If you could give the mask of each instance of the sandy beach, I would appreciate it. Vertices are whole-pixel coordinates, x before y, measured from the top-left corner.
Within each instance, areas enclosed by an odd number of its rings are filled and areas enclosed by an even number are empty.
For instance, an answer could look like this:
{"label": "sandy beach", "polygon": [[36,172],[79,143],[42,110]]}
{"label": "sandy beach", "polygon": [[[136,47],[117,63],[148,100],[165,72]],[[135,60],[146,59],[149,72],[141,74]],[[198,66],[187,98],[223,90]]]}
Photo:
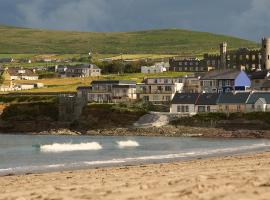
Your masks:
{"label": "sandy beach", "polygon": [[129,199],[210,199],[238,199],[270,199],[270,152],[228,157],[211,158],[203,160],[186,161],[164,164],[157,164],[109,168],[86,170],[72,171],[42,174],[35,174],[19,176],[12,176],[0,177],[0,199],[45,199],[110,199],[114,200]]}

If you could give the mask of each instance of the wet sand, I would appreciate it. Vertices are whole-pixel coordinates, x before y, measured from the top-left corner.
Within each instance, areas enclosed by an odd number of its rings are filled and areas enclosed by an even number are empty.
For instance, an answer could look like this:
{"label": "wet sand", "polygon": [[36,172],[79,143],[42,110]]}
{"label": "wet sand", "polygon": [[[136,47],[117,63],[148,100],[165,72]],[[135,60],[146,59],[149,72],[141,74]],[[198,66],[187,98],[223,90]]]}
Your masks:
{"label": "wet sand", "polygon": [[185,161],[173,163],[109,168],[63,172],[17,176],[12,176],[0,177],[0,200],[7,199],[80,199],[94,199],[92,200],[105,199],[118,200],[127,199],[131,200],[138,199],[209,199],[213,200],[218,199],[238,200],[243,199],[270,199],[270,152],[261,153],[238,156],[211,158],[203,160]]}

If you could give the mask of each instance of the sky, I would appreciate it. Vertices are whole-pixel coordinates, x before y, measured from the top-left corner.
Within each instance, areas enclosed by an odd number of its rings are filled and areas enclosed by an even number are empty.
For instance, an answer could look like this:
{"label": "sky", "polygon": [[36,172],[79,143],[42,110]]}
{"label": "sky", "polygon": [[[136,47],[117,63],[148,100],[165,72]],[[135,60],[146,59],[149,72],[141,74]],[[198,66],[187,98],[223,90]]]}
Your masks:
{"label": "sky", "polygon": [[0,24],[47,29],[100,32],[136,31],[141,30],[167,28],[178,28],[236,36],[256,41],[260,41],[261,37],[266,37],[270,36],[270,0],[0,0]]}

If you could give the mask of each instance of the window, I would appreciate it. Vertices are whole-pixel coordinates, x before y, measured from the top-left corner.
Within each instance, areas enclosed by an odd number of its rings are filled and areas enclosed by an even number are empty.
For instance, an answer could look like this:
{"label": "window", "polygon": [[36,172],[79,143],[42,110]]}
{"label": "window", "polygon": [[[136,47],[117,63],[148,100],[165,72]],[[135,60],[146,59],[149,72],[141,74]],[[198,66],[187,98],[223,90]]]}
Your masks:
{"label": "window", "polygon": [[229,106],[227,104],[225,107],[226,112],[227,111],[229,110]]}
{"label": "window", "polygon": [[166,98],[166,101],[170,101],[171,99],[171,97],[169,96],[164,97]]}
{"label": "window", "polygon": [[237,105],[237,111],[238,113],[241,109],[241,106],[239,105]]}
{"label": "window", "polygon": [[186,112],[189,112],[189,106],[186,106]]}
{"label": "window", "polygon": [[239,57],[240,62],[241,61],[243,60],[243,56],[241,54]]}
{"label": "window", "polygon": [[207,112],[210,112],[211,110],[210,106],[207,106]]}
{"label": "window", "polygon": [[144,96],[143,99],[145,101],[149,101],[149,96]]}
{"label": "window", "polygon": [[181,112],[184,113],[185,111],[185,106],[181,106]]}
{"label": "window", "polygon": [[159,96],[158,95],[154,95],[153,98],[154,101],[159,101]]}
{"label": "window", "polygon": [[198,106],[198,112],[201,113],[205,112],[205,106]]}
{"label": "window", "polygon": [[171,86],[165,86],[165,91],[172,91],[172,90]]}
{"label": "window", "polygon": [[181,106],[177,106],[177,112],[181,112]]}

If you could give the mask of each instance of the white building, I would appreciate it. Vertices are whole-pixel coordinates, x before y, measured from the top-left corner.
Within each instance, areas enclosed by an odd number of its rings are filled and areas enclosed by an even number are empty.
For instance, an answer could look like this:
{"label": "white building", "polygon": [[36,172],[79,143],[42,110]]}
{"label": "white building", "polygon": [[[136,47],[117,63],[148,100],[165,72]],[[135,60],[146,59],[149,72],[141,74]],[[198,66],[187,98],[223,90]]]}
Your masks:
{"label": "white building", "polygon": [[270,92],[254,92],[252,93],[251,93],[246,103],[246,112],[269,112],[270,110]]}
{"label": "white building", "polygon": [[169,64],[167,63],[161,62],[163,63],[157,63],[153,66],[142,66],[141,69],[141,73],[148,74],[161,73],[166,72],[169,67]]}
{"label": "white building", "polygon": [[194,115],[197,113],[196,108],[196,102],[199,96],[199,94],[197,93],[176,93],[173,98],[170,110],[171,113],[178,114]]}

